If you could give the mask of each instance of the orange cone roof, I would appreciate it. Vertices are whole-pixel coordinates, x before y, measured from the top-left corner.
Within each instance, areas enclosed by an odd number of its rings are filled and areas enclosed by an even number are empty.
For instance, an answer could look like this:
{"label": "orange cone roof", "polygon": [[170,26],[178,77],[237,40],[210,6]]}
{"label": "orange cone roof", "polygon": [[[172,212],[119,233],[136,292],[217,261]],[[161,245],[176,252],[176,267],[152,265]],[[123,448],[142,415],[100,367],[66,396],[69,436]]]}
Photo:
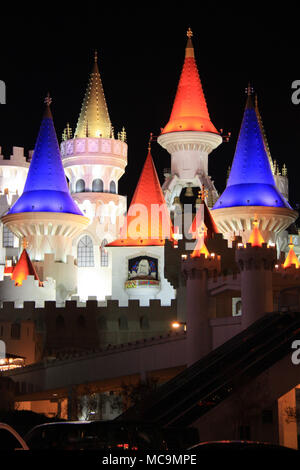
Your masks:
{"label": "orange cone roof", "polygon": [[197,243],[193,252],[191,255],[192,258],[197,257],[199,257],[203,254],[208,257],[210,253],[209,252],[202,238],[202,240],[201,241],[200,237],[197,241]]}
{"label": "orange cone roof", "polygon": [[258,246],[261,247],[264,242],[265,244],[265,241],[258,228],[258,221],[256,220],[254,221],[253,222],[253,227],[252,232],[248,241],[248,243],[251,243],[253,247],[254,246]]}
{"label": "orange cone roof", "polygon": [[[168,208],[164,198],[160,184],[151,154],[150,148],[130,206],[127,214],[126,221],[121,231],[121,238],[115,241],[106,246],[129,246],[164,245],[165,239],[173,237],[173,228]],[[161,208],[160,212],[157,208]]]}
{"label": "orange cone roof", "polygon": [[283,265],[284,268],[287,268],[292,266],[293,264],[297,269],[300,267],[300,263],[297,256],[294,251],[293,249],[294,245],[292,242],[292,236],[290,239],[289,247],[289,252]]}
{"label": "orange cone roof", "polygon": [[162,131],[162,134],[181,131],[197,131],[208,132],[220,134],[211,122],[196,63],[194,55],[194,50],[191,38],[192,34],[190,30],[187,32],[188,38],[185,54],[185,59],[173,107],[169,121]]}
{"label": "orange cone roof", "polygon": [[[211,214],[211,213],[204,200],[200,203],[204,205],[204,223],[206,227],[205,239],[206,241],[206,238],[211,238],[214,233],[219,233],[219,232]],[[202,217],[201,210],[201,206],[200,206],[194,218],[191,226],[189,230],[189,233],[193,234],[194,238],[197,238],[197,229],[198,229],[201,222]]]}
{"label": "orange cone roof", "polygon": [[14,266],[13,272],[11,278],[15,281],[15,285],[17,286],[21,286],[23,281],[23,280],[27,279],[28,274],[29,275],[33,275],[35,279],[39,281],[40,285],[41,285],[39,278],[26,250],[27,249],[23,249],[22,253],[15,267]]}

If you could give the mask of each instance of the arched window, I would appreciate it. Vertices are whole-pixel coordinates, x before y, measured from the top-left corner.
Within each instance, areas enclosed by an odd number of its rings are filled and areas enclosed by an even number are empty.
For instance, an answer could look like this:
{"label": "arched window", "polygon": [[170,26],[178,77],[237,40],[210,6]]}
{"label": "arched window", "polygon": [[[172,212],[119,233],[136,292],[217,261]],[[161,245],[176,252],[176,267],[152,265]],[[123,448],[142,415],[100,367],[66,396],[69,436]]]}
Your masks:
{"label": "arched window", "polygon": [[100,179],[95,179],[94,181],[93,179],[92,186],[92,192],[103,192],[104,184],[103,186],[103,181]]}
{"label": "arched window", "polygon": [[149,320],[147,316],[144,316],[140,318],[140,328],[144,330],[145,329],[149,329],[150,325],[149,324]]}
{"label": "arched window", "polygon": [[76,188],[75,192],[78,193],[84,192],[85,190],[85,183],[83,179],[81,179],[76,182]]}
{"label": "arched window", "polygon": [[13,247],[14,245],[14,234],[5,226],[3,226],[3,247]]}
{"label": "arched window", "polygon": [[78,267],[90,267],[94,266],[94,252],[92,239],[89,236],[85,235],[80,240],[77,247],[77,259]]}
{"label": "arched window", "polygon": [[56,318],[56,330],[59,331],[64,330],[65,326],[65,321],[63,316],[62,315],[58,315]]}
{"label": "arched window", "polygon": [[122,330],[127,330],[128,328],[128,322],[126,317],[125,316],[121,316],[118,321],[119,325],[119,329]]}
{"label": "arched window", "polygon": [[110,184],[110,193],[116,193],[116,185],[114,181],[111,181]]}
{"label": "arched window", "polygon": [[109,263],[109,257],[108,252],[105,248],[105,247],[107,244],[108,243],[106,239],[104,239],[101,244],[100,253],[100,261],[101,267],[107,267]]}

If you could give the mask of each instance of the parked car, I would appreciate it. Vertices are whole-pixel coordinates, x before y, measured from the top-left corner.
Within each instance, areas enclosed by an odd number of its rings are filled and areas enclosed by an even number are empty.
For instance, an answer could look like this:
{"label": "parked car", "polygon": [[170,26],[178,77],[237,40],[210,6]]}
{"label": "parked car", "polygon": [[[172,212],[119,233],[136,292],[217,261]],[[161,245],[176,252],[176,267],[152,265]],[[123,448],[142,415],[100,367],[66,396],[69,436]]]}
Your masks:
{"label": "parked car", "polygon": [[12,427],[7,424],[3,423],[0,423],[0,451],[8,450],[6,451],[15,450],[29,450],[28,446],[24,440]]}
{"label": "parked car", "polygon": [[211,451],[215,452],[224,451],[264,451],[268,452],[270,451],[277,452],[292,453],[299,452],[294,449],[287,447],[270,443],[251,441],[244,441],[240,440],[236,441],[228,440],[221,441],[216,441],[202,442],[195,445],[187,449],[192,452],[202,452]]}
{"label": "parked car", "polygon": [[120,449],[132,450],[164,448],[159,430],[155,427],[144,424],[136,423],[123,423],[111,421],[80,421],[76,422],[66,422],[48,423],[34,427],[30,432],[26,434],[25,439],[31,450],[81,450]]}
{"label": "parked car", "polygon": [[172,450],[185,449],[190,445],[198,440],[198,432],[195,439],[195,430],[191,428],[169,428],[165,429],[155,424],[139,422],[105,421],[93,421],[61,422],[43,424],[35,427],[24,436],[30,450],[96,450],[107,449],[130,450]]}

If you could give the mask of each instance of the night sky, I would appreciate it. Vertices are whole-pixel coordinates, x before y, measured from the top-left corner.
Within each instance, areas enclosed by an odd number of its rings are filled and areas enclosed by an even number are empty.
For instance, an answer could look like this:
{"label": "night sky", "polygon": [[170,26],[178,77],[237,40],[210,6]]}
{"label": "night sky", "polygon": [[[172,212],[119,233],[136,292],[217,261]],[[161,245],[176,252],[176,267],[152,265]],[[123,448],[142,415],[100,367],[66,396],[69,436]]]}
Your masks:
{"label": "night sky", "polygon": [[[7,83],[7,105],[0,105],[0,144],[5,155],[9,155],[13,146],[25,146],[25,154],[34,147],[43,111],[43,101],[48,89],[53,99],[52,110],[59,142],[66,123],[75,128],[93,62],[94,50],[98,49],[99,67],[111,120],[116,134],[124,125],[127,132],[128,152],[128,167],[119,184],[119,193],[131,198],[147,153],[147,147],[150,131],[156,136],[168,121],[184,59],[187,27],[191,26],[196,59],[211,119],[216,127],[232,134],[230,142],[224,143],[210,155],[209,172],[219,192],[224,190],[227,170],[232,161],[245,103],[245,89],[249,80],[258,94],[259,106],[273,159],[287,164],[290,184],[290,200],[293,206],[300,201],[298,186],[298,164],[300,144],[299,120],[300,116],[300,105],[294,105],[291,100],[291,83],[300,78],[298,45],[299,41],[297,12],[284,19],[283,15],[263,17],[255,11],[236,14],[224,9],[203,11],[177,7],[173,4],[171,18],[163,17],[157,6],[149,4],[132,12],[118,8],[96,12],[90,10],[80,16],[42,17],[1,16],[0,79]],[[170,166],[170,155],[154,142],[152,153],[160,178],[163,183],[163,169]]]}

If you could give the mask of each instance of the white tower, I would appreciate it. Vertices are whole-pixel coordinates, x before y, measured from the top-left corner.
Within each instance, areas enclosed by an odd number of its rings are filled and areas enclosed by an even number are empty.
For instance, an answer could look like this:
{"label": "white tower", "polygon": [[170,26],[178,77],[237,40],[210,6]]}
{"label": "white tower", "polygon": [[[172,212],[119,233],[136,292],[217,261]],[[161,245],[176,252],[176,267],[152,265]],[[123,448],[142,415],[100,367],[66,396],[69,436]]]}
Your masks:
{"label": "white tower", "polygon": [[208,205],[212,206],[219,196],[208,174],[208,155],[222,143],[222,138],[210,119],[195,59],[192,41],[192,33],[190,28],[187,33],[188,39],[185,54],[185,59],[170,119],[157,140],[159,144],[171,154],[171,169],[163,186],[164,195],[169,208],[174,211],[174,198],[179,196],[184,187],[205,187],[208,191]]}
{"label": "white tower", "polygon": [[95,54],[95,60],[73,139],[69,127],[64,134],[64,140],[61,145],[61,152],[66,175],[69,180],[71,195],[83,212],[90,220],[90,226],[73,241],[73,251],[78,261],[78,282],[79,290],[78,295],[83,299],[93,296],[103,299],[111,294],[111,260],[104,246],[118,237],[127,207],[126,197],[118,195],[118,181],[124,173],[127,162],[127,153],[126,134],[124,129],[118,135],[118,139],[115,139],[108,112],[97,62],[97,54]]}

